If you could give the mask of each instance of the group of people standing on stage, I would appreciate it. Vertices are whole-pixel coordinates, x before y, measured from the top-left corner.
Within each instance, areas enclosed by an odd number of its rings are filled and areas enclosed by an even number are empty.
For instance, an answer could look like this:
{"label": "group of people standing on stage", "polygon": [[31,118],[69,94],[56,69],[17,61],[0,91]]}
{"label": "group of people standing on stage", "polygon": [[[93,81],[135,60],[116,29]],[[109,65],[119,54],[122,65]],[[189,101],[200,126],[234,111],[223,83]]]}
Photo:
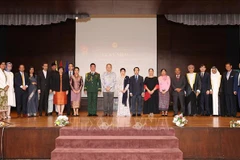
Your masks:
{"label": "group of people standing on stage", "polygon": [[88,97],[88,116],[97,116],[97,95],[103,90],[103,100],[104,112],[103,116],[113,116],[113,108],[114,92],[117,91],[118,95],[118,103],[117,116],[132,116],[141,116],[142,113],[152,116],[161,112],[162,116],[167,116],[170,102],[170,93],[172,94],[174,115],[178,114],[178,101],[180,102],[181,110],[179,111],[185,115],[193,116],[198,114],[208,116],[212,115],[231,116],[236,117],[237,113],[237,100],[240,108],[240,74],[237,72],[232,70],[232,66],[229,62],[225,65],[226,71],[222,77],[215,65],[211,69],[211,73],[206,72],[206,66],[201,64],[199,73],[195,72],[195,65],[188,65],[188,73],[182,76],[180,68],[175,68],[175,76],[171,77],[167,75],[167,69],[162,69],[159,77],[154,76],[154,71],[151,67],[148,71],[148,76],[144,78],[138,74],[140,70],[137,66],[133,69],[134,75],[130,77],[127,76],[125,68],[120,68],[120,75],[117,79],[115,74],[112,70],[112,64],[106,64],[106,71],[100,77],[100,74],[96,73],[96,66],[93,62],[90,66],[90,72],[85,75],[85,85],[84,90]]}
{"label": "group of people standing on stage", "polygon": [[88,116],[97,116],[97,98],[99,93],[103,92],[103,116],[113,116],[113,110],[114,94],[116,91],[118,98],[118,103],[117,116],[141,116],[142,113],[152,116],[161,112],[162,116],[167,116],[170,102],[170,93],[172,94],[174,115],[178,114],[178,100],[180,103],[181,108],[180,112],[186,115],[192,116],[198,114],[207,116],[212,115],[231,116],[235,117],[237,113],[237,98],[240,108],[240,74],[232,70],[232,66],[229,62],[225,66],[227,71],[221,75],[215,66],[211,68],[211,73],[206,72],[206,65],[200,65],[200,72],[196,74],[194,65],[189,65],[187,74],[182,76],[180,68],[175,68],[175,76],[171,77],[167,75],[167,69],[162,69],[159,77],[154,76],[154,69],[150,68],[148,71],[148,76],[144,78],[139,75],[140,70],[137,66],[133,69],[134,75],[130,77],[126,75],[126,69],[121,67],[119,77],[112,70],[112,64],[106,64],[106,72],[100,75],[96,70],[96,64],[90,64],[90,72],[86,73],[84,84],[82,76],[80,76],[80,69],[71,63],[67,66],[69,71],[65,72],[63,67],[59,67],[57,72],[55,62],[51,66],[51,71],[48,70],[48,64],[44,63],[40,72],[36,75],[34,67],[30,67],[28,73],[26,73],[24,64],[19,66],[19,71],[15,75],[11,72],[12,68],[12,63],[1,62],[0,67],[0,111],[3,119],[10,118],[11,107],[17,107],[17,117],[41,116],[44,110],[46,116],[51,115],[54,108],[58,115],[63,115],[65,107],[68,116],[71,114],[71,107],[74,116],[78,116],[80,105],[82,88],[88,99]]}
{"label": "group of people standing on stage", "polygon": [[174,115],[178,114],[178,98],[181,105],[181,112],[185,115],[193,116],[194,115],[203,115],[208,116],[212,115],[217,116],[229,116],[236,117],[237,113],[237,101],[240,109],[240,74],[232,69],[232,65],[230,63],[226,63],[225,66],[226,71],[221,75],[217,68],[214,65],[211,69],[210,73],[206,72],[206,66],[201,64],[199,73],[194,72],[195,68],[194,65],[188,65],[188,72],[184,77],[180,73],[180,69],[178,68],[175,69],[175,75],[172,79],[173,99],[173,103]]}
{"label": "group of people standing on stage", "polygon": [[25,72],[25,66],[21,64],[19,67],[19,71],[15,75],[11,72],[12,68],[12,63],[6,63],[2,61],[0,65],[0,110],[2,119],[10,118],[11,107],[16,107],[17,111],[18,117],[42,116],[43,111],[45,111],[45,116],[53,115],[52,114],[54,107],[57,114],[62,116],[65,106],[66,106],[67,115],[71,115],[70,114],[72,106],[74,116],[78,116],[78,111],[80,107],[81,92],[83,85],[83,80],[79,73],[79,67],[74,67],[71,62],[68,66],[68,73],[64,72],[64,68],[60,67],[56,71],[56,64],[52,63],[51,67],[51,71],[48,70],[48,64],[44,63],[42,66],[42,70],[36,75],[34,67],[30,67],[28,73]]}

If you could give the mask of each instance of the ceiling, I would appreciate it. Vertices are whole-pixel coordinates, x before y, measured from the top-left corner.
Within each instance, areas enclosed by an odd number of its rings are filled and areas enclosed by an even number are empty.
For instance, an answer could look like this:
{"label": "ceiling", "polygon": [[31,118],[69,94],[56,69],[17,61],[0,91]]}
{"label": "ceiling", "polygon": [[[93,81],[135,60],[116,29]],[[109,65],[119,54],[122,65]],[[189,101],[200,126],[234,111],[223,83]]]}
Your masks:
{"label": "ceiling", "polygon": [[196,14],[221,13],[240,13],[240,0],[0,0],[0,14],[40,14],[66,14],[88,13],[91,15],[134,15],[171,14],[198,13]]}

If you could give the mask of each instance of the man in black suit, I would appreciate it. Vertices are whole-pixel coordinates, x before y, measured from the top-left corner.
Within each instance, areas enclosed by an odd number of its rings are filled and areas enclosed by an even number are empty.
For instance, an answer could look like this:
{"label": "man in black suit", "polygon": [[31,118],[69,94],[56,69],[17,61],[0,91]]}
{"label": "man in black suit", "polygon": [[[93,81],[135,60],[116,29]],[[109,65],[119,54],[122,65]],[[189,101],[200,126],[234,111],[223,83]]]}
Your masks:
{"label": "man in black suit", "polygon": [[[68,93],[70,94],[67,95],[67,99],[66,110],[68,117],[71,113],[71,92],[70,81],[69,84],[69,89]],[[71,77],[74,73],[74,67],[73,63],[69,63],[68,68],[68,72],[67,73],[70,80],[71,78]]]}
{"label": "man in black suit", "polygon": [[43,63],[42,68],[43,70],[39,72],[38,77],[38,93],[40,94],[39,111],[39,116],[43,116],[42,115],[43,108],[45,111],[45,116],[47,116],[52,113],[48,113],[48,100],[49,92],[53,92],[50,89],[50,73],[48,71],[48,65],[47,63]]}
{"label": "man in black suit", "polygon": [[173,104],[174,116],[178,114],[178,99],[179,99],[181,107],[181,113],[185,115],[185,92],[184,94],[185,90],[186,82],[186,77],[181,75],[181,70],[178,68],[176,68],[175,71],[175,76],[171,78],[171,84],[173,91],[172,93],[173,97]]}
{"label": "man in black suit", "polygon": [[14,77],[15,91],[16,97],[17,111],[18,117],[21,117],[21,114],[23,114],[23,117],[27,117],[27,107],[28,93],[27,88],[28,90],[29,81],[29,77],[25,71],[25,66],[21,64],[19,67],[19,72],[16,73]]}
{"label": "man in black suit", "polygon": [[[49,112],[51,116],[52,114],[52,113],[55,107],[56,114],[58,115],[57,107],[53,104],[53,92],[51,93],[49,93],[49,98],[48,102],[49,100],[48,107],[48,114]],[[57,70],[56,69],[56,65],[54,61],[51,65],[50,78],[50,89],[53,85],[54,81],[54,76],[57,74],[59,74]],[[50,105],[52,106],[49,106]]]}
{"label": "man in black suit", "polygon": [[205,65],[201,65],[200,67],[200,71],[199,75],[201,82],[201,91],[199,97],[200,98],[199,101],[200,108],[198,109],[201,111],[199,111],[201,115],[211,116],[210,115],[211,111],[210,113],[209,102],[209,96],[211,87],[210,82],[210,75],[207,71],[206,73],[206,67]]}
{"label": "man in black suit", "polygon": [[191,116],[196,115],[197,113],[197,98],[199,95],[201,91],[201,82],[200,78],[198,74],[194,72],[195,68],[194,65],[189,65],[188,68],[188,74],[187,72],[186,77],[187,81],[185,89],[186,93],[186,103],[188,111],[188,115]]}
{"label": "man in black suit", "polygon": [[[236,97],[237,93],[235,92],[234,91],[234,83],[237,78],[234,76],[237,76],[237,72],[232,70],[232,66],[231,63],[226,63],[225,66],[225,68],[227,72],[224,73],[222,77],[222,86],[221,84],[223,95],[224,93],[225,101],[225,105],[224,105],[226,109],[226,113],[223,113],[230,117],[231,116],[236,117],[237,111]],[[221,115],[224,116],[226,115]]]}
{"label": "man in black suit", "polygon": [[[130,85],[129,87],[131,99],[131,108],[132,116],[141,116],[142,110],[142,98],[144,95],[144,94],[143,77],[139,75],[139,69],[140,68],[136,67],[134,69],[134,74],[130,79]],[[136,112],[136,108],[137,110],[137,115]]]}

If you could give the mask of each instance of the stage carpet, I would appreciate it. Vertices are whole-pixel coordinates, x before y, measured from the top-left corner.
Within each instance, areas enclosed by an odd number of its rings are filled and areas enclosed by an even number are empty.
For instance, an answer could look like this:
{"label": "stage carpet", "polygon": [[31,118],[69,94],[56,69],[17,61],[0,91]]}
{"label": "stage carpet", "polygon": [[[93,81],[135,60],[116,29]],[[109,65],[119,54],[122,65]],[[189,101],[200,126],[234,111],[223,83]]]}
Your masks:
{"label": "stage carpet", "polygon": [[[162,150],[162,159],[181,159],[182,153],[184,159],[230,159],[228,160],[240,159],[240,154],[239,150],[240,144],[240,128],[229,128],[229,124],[230,120],[238,120],[240,118],[226,117],[206,117],[202,116],[192,117],[187,117],[189,123],[184,127],[180,128],[175,126],[172,122],[173,119],[171,111],[168,117],[163,117],[160,115],[154,115],[154,117],[149,117],[145,115],[141,117],[102,117],[102,112],[98,112],[99,117],[87,117],[87,112],[80,112],[80,117],[69,117],[70,125],[61,129],[60,127],[55,127],[54,122],[57,116],[25,118],[16,118],[16,114],[12,114],[12,119],[6,121],[10,125],[1,129],[2,133],[2,152],[1,156],[6,159],[50,159],[52,154],[54,160],[68,156],[70,160],[75,158],[70,158],[69,153],[71,156],[75,152],[76,157],[80,155],[84,157],[88,156],[97,157],[112,156],[123,157],[123,159],[145,159],[154,159]],[[104,148],[108,147],[108,152],[97,150],[96,149]],[[58,151],[65,149],[65,154]],[[168,156],[173,154],[173,158]],[[149,149],[144,151],[145,147]],[[150,153],[147,156],[146,152]]]}

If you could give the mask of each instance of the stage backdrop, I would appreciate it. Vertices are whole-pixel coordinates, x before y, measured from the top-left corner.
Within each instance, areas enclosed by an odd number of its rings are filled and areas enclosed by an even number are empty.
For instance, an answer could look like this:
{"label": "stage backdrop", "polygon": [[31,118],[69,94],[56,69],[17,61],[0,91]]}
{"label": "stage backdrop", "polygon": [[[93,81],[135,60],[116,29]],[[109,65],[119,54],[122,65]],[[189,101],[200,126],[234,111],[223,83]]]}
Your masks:
{"label": "stage backdrop", "polygon": [[[148,75],[148,69],[150,68],[157,69],[157,48],[156,44],[157,40],[157,26],[156,22],[157,20],[155,16],[149,17],[129,17],[131,18],[120,17],[110,18],[112,17],[103,18],[99,17],[95,18],[92,18],[88,21],[76,21],[76,54],[75,56],[76,66],[79,66],[81,70],[81,75],[85,75],[85,73],[90,71],[89,67],[90,63],[95,63],[97,67],[97,72],[101,74],[106,71],[106,63],[111,63],[113,66],[113,70],[118,76],[120,75],[119,71],[122,67],[126,68],[127,72],[129,76],[133,75],[133,67],[140,67],[140,75],[144,76],[144,77]],[[85,94],[82,95],[86,96]]]}

